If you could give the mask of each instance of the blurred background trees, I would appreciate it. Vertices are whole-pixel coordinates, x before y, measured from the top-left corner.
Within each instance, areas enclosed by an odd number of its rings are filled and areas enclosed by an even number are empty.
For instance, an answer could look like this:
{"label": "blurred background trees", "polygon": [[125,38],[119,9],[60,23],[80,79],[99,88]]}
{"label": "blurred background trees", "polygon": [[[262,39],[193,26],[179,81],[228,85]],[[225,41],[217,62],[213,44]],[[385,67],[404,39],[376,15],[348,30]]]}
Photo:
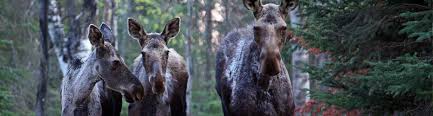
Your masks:
{"label": "blurred background trees", "polygon": [[[433,52],[432,29],[433,12],[430,1],[425,0],[300,0],[300,6],[292,12],[287,22],[294,26],[290,30],[295,36],[291,42],[287,42],[282,53],[283,59],[289,69],[294,88],[295,100],[299,112],[304,111],[314,98],[316,104],[326,104],[313,106],[319,109],[320,113],[326,111],[330,106],[342,108],[341,112],[357,109],[363,112],[380,114],[389,113],[412,113],[432,107]],[[143,25],[147,32],[160,32],[167,21],[175,17],[181,17],[181,31],[176,38],[171,40],[168,46],[175,49],[184,56],[190,68],[189,72],[191,76],[188,101],[189,114],[195,116],[221,116],[222,112],[219,99],[214,88],[215,51],[220,41],[228,31],[246,26],[252,23],[254,19],[251,12],[244,8],[241,0],[48,0],[47,23],[48,31],[47,58],[43,57],[42,38],[39,21],[41,0],[1,0],[0,8],[0,115],[35,115],[37,87],[41,80],[40,66],[41,60],[47,59],[47,73],[46,94],[43,98],[44,104],[44,114],[56,116],[60,114],[61,109],[59,89],[60,83],[66,71],[67,64],[71,58],[76,57],[82,58],[88,54],[91,48],[86,37],[88,24],[100,25],[103,21],[113,29],[116,36],[116,46],[127,64],[131,65],[134,58],[139,55],[139,44],[128,36],[126,18],[131,17],[137,19]],[[270,2],[279,4],[280,0],[263,0],[263,4]],[[122,115],[127,115],[127,105],[124,101]]]}

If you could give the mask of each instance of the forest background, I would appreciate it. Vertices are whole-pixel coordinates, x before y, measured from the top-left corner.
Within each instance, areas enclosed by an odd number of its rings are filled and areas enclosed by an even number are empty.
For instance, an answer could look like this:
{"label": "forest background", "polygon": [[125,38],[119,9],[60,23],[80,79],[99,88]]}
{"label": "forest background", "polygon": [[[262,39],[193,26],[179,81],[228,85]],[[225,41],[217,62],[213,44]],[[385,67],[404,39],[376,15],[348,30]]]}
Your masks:
{"label": "forest background", "polygon": [[[119,52],[130,67],[134,58],[139,55],[139,44],[129,36],[127,30],[127,17],[136,18],[148,32],[160,32],[166,22],[175,17],[181,17],[181,32],[167,44],[185,57],[189,68],[190,78],[188,105],[188,114],[195,116],[222,116],[221,104],[214,88],[215,84],[215,52],[225,34],[231,30],[249,25],[254,21],[253,14],[244,7],[241,0],[0,0],[0,115],[48,115],[59,116],[61,110],[59,88],[69,60],[75,57],[81,57],[91,49],[86,38],[88,24],[99,25],[103,22],[109,25],[114,31]],[[291,12],[286,22],[293,27],[288,30],[293,36],[282,50],[283,59],[290,72],[298,113],[321,113],[330,115],[337,113],[348,113],[352,111],[357,113],[400,114],[432,113],[433,66],[433,12],[431,0],[300,0],[297,9]],[[126,115],[127,103],[123,102],[122,115]],[[279,3],[279,0],[263,0],[263,3]]]}

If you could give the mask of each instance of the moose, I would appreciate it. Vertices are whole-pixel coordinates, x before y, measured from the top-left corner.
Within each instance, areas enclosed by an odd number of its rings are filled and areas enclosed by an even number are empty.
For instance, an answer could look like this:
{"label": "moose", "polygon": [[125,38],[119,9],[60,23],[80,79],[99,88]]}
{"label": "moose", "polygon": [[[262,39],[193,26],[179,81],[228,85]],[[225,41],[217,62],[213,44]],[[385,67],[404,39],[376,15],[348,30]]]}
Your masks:
{"label": "moose", "polygon": [[119,93],[125,96],[127,102],[130,102],[142,100],[144,96],[143,87],[140,82],[127,67],[122,58],[117,54],[113,44],[114,36],[110,28],[106,24],[101,24],[100,29],[91,23],[88,30],[88,37],[94,49],[88,57],[83,61],[76,59],[70,63],[67,75],[62,81],[61,92],[62,116],[82,116],[86,115],[95,116],[103,116],[120,115],[121,101],[122,97]]}
{"label": "moose", "polygon": [[137,40],[141,48],[141,53],[135,60],[133,66],[134,68],[133,73],[137,76],[144,88],[145,97],[142,101],[131,103],[128,109],[128,114],[131,116],[167,116],[171,115],[176,116],[186,116],[186,91],[188,76],[184,59],[173,49],[166,47],[170,39],[176,36],[180,29],[180,18],[174,18],[166,25],[161,33],[146,33],[142,26],[135,19],[129,18],[128,21],[128,30],[131,37]]}
{"label": "moose", "polygon": [[288,15],[289,9],[293,10],[297,1],[293,0],[282,0],[280,5],[270,3],[262,5],[261,0],[243,0],[243,4],[248,10],[252,11],[255,18],[255,22],[249,26],[229,32],[222,41],[217,53],[216,60],[216,89],[222,103],[224,115],[229,116],[289,116],[294,115],[295,108],[293,99],[291,83],[287,70],[281,58],[280,51],[286,41],[288,34],[286,33],[287,25],[284,21]]}

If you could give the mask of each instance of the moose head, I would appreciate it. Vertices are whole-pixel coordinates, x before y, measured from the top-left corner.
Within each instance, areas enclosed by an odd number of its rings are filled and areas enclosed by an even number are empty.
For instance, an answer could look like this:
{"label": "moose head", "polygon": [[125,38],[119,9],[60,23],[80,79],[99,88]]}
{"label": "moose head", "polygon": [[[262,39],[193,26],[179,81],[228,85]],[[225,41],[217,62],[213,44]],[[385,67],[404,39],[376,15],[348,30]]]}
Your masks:
{"label": "moose head", "polygon": [[93,47],[95,48],[94,53],[95,53],[93,66],[91,72],[95,75],[100,78],[106,83],[107,87],[115,91],[122,93],[126,98],[127,102],[137,101],[141,100],[144,96],[143,87],[137,78],[128,69],[122,58],[117,54],[115,49],[113,46],[113,42],[114,36],[111,30],[106,24],[102,24],[99,30],[95,25],[91,24],[89,27],[88,37]]}
{"label": "moose head", "polygon": [[253,26],[254,37],[255,41],[258,46],[260,53],[259,59],[260,61],[260,70],[259,68],[261,74],[269,76],[273,76],[279,74],[282,70],[280,66],[281,62],[280,63],[281,58],[280,51],[288,35],[286,29],[287,29],[287,25],[285,21],[289,11],[294,9],[297,2],[297,0],[282,0],[281,4],[279,5],[274,4],[270,3],[263,5],[260,0],[243,0],[244,6],[248,9],[253,12],[256,21]]}
{"label": "moose head", "polygon": [[161,33],[146,33],[142,26],[135,20],[129,17],[128,22],[128,27],[130,36],[138,41],[141,47],[142,62],[144,66],[145,72],[151,87],[153,94],[159,94],[165,92],[165,77],[167,66],[169,54],[169,50],[167,46],[168,41],[172,38],[176,36],[179,31],[180,23],[180,18],[175,18],[169,21],[165,26]]}

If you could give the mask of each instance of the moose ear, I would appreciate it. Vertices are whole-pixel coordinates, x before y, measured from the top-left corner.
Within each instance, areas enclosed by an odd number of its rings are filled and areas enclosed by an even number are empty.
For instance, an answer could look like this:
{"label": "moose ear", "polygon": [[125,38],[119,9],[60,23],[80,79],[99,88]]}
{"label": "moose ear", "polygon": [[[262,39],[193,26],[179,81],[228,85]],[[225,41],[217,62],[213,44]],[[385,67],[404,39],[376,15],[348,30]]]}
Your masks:
{"label": "moose ear", "polygon": [[91,24],[90,24],[88,32],[88,37],[90,41],[90,42],[93,46],[98,47],[103,46],[104,41],[102,37],[103,37],[102,33],[101,32],[95,25]]}
{"label": "moose ear", "polygon": [[256,16],[262,9],[262,5],[261,0],[243,0],[243,3],[245,7],[249,10],[253,11],[254,15]]}
{"label": "moose ear", "polygon": [[289,13],[289,9],[292,10],[294,10],[296,8],[297,4],[299,1],[297,0],[282,0],[280,6],[280,10],[282,14],[287,15]]}
{"label": "moose ear", "polygon": [[180,29],[180,18],[176,17],[178,18],[175,18],[169,21],[168,24],[166,24],[162,33],[162,34],[164,37],[165,42],[168,43],[168,40],[171,38],[175,37],[178,33]]}
{"label": "moose ear", "polygon": [[115,45],[115,37],[110,27],[104,23],[102,23],[100,27],[101,31],[103,35],[104,40],[111,43],[114,47]]}
{"label": "moose ear", "polygon": [[147,35],[143,28],[142,27],[135,19],[129,18],[128,19],[128,29],[129,35],[133,38],[138,40],[141,47],[145,47],[144,46],[147,40]]}

